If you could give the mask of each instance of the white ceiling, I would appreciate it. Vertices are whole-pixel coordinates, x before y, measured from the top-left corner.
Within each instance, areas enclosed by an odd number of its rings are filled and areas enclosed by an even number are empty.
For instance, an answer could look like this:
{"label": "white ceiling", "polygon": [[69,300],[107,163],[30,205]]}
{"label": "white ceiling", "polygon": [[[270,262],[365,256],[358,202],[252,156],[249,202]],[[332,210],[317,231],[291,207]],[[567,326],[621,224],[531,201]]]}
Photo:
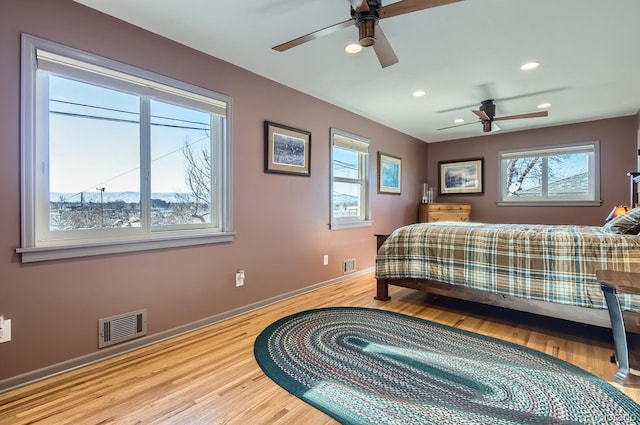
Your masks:
{"label": "white ceiling", "polygon": [[[380,24],[400,61],[382,70],[372,49],[367,48],[357,55],[348,55],[343,50],[345,45],[357,39],[357,28],[348,28],[281,53],[271,50],[273,46],[350,18],[348,0],[75,0],[81,3],[361,115],[427,142],[441,141],[482,135],[481,126],[471,109],[477,109],[483,99],[496,98],[496,116],[538,111],[537,104],[550,102],[549,117],[502,121],[498,123],[504,132],[636,114],[640,106],[640,0],[469,0],[381,20]],[[519,69],[520,65],[531,60],[542,62],[539,68],[526,72]],[[456,117],[475,124],[445,130],[436,129],[454,124]],[[426,90],[426,96],[416,99],[411,94],[418,89]],[[396,2],[383,0],[383,5]]]}

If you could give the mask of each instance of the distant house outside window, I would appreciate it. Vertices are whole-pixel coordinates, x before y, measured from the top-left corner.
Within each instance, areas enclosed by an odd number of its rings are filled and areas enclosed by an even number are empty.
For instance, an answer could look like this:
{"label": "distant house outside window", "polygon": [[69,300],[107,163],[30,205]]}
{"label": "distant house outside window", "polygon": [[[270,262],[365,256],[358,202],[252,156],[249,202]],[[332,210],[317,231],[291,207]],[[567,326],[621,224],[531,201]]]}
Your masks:
{"label": "distant house outside window", "polygon": [[228,241],[232,239],[229,198],[230,127],[231,99],[213,92],[140,69],[33,37],[24,35],[22,42],[22,247],[18,249],[24,262]]}
{"label": "distant house outside window", "polygon": [[369,140],[365,138],[332,128],[331,135],[331,229],[366,226],[371,225],[370,216],[369,161]]}
{"label": "distant house outside window", "polygon": [[500,187],[498,203],[502,205],[516,205],[531,204],[600,205],[599,160],[599,141],[588,142],[523,150],[505,151],[499,152],[499,160],[500,166],[499,175]]}

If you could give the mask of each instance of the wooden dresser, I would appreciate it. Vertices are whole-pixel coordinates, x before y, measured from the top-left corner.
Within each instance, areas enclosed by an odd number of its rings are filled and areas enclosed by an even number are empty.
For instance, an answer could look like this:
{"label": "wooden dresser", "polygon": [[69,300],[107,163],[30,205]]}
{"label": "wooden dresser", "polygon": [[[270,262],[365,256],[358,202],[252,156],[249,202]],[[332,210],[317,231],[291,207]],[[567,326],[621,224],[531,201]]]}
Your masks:
{"label": "wooden dresser", "polygon": [[418,222],[456,221],[470,221],[471,205],[464,203],[420,203],[418,210]]}

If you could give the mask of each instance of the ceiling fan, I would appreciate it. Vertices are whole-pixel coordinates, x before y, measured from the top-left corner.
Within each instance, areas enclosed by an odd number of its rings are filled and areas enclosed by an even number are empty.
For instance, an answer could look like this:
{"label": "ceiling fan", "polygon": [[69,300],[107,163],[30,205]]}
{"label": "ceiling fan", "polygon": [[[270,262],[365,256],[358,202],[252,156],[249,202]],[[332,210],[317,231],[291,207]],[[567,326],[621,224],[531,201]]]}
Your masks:
{"label": "ceiling fan", "polygon": [[313,32],[273,47],[277,51],[282,52],[314,39],[331,34],[341,29],[354,25],[359,29],[359,38],[358,42],[363,48],[372,46],[380,63],[383,68],[397,63],[398,59],[384,33],[378,24],[378,20],[461,1],[462,0],[403,0],[382,7],[380,0],[348,0],[350,4],[351,19],[342,22]]}
{"label": "ceiling fan", "polygon": [[[544,111],[496,117],[495,114],[495,110],[496,106],[493,99],[489,99],[481,102],[480,110],[472,110],[473,113],[479,117],[483,128],[483,132],[488,132],[500,130],[495,121],[529,118],[542,117],[548,116],[548,111]],[[439,128],[438,130],[442,130],[477,123],[475,122],[474,122]]]}

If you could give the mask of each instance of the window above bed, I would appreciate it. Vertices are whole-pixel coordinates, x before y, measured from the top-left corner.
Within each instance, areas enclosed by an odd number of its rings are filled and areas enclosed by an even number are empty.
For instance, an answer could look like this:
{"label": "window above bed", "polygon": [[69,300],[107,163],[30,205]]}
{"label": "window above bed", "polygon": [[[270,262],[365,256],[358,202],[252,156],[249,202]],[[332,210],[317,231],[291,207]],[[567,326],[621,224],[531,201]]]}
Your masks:
{"label": "window above bed", "polygon": [[574,144],[561,145],[532,149],[503,151],[499,152],[499,205],[600,205],[599,156],[599,141],[593,141]]}

